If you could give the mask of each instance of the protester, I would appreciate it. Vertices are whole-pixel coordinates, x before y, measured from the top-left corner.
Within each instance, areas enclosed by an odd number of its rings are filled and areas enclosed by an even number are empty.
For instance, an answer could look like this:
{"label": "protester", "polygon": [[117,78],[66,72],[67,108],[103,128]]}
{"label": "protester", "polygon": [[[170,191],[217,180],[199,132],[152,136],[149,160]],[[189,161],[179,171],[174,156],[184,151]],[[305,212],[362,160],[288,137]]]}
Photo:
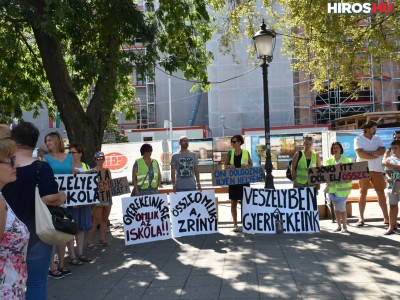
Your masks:
{"label": "protester", "polygon": [[[42,299],[47,299],[47,278],[52,250],[52,246],[45,243],[40,240],[36,233],[35,204],[35,186],[38,185],[40,195],[45,204],[49,206],[58,206],[63,204],[66,200],[66,196],[63,191],[59,192],[57,183],[54,178],[54,174],[48,163],[36,161],[32,156],[39,136],[39,131],[32,123],[24,122],[17,125],[12,128],[11,137],[16,144],[16,160],[19,166],[17,168],[17,180],[6,185],[3,190],[3,193],[7,199],[9,204],[19,219],[26,224],[30,233],[27,256],[28,275],[26,297],[27,300]],[[59,276],[63,276],[60,272]]]}
{"label": "protester", "polygon": [[[388,190],[389,190],[388,194],[389,214],[389,225],[387,231],[383,234],[388,235],[394,234],[398,227],[397,221],[398,213],[398,203],[400,199],[399,191],[393,191],[393,187],[395,183],[400,177],[400,172],[397,170],[400,165],[400,139],[395,139],[391,144],[392,156],[388,157],[384,162],[384,165],[386,162],[386,178],[389,185]],[[390,166],[397,166],[396,170]]]}
{"label": "protester", "polygon": [[100,223],[100,234],[99,245],[107,247],[113,246],[110,242],[106,240],[106,234],[107,224],[108,218],[110,214],[112,206],[111,183],[111,170],[104,168],[105,156],[103,152],[96,152],[95,155],[96,167],[89,171],[98,173],[98,189],[100,201],[100,204],[97,204],[92,207],[93,226],[91,230],[89,230],[87,240],[87,249],[92,250],[97,249],[93,242],[94,237],[96,234],[97,227]]}
{"label": "protester", "polygon": [[371,182],[377,194],[379,205],[381,208],[383,215],[385,224],[389,224],[389,219],[384,190],[386,186],[383,173],[384,173],[382,165],[382,157],[385,152],[385,148],[381,139],[376,134],[378,124],[374,121],[367,121],[363,127],[363,134],[355,138],[354,142],[354,146],[357,156],[357,162],[368,161],[368,164],[370,179],[363,179],[359,180],[360,193],[359,206],[360,217],[356,225],[358,227],[364,226],[364,213],[366,205],[366,199],[370,182]]}
{"label": "protester", "polygon": [[[313,144],[313,138],[310,136],[305,136],[303,142],[304,150],[296,152],[293,158],[291,168],[291,172],[293,180],[293,187],[296,188],[302,187],[306,187],[310,186],[308,179],[308,168],[319,167],[321,166],[321,160],[319,156],[316,152],[312,150]],[[317,191],[320,187],[320,184],[316,185]]]}
{"label": "protester", "polygon": [[146,143],[141,146],[140,151],[142,157],[136,160],[132,169],[132,176],[133,188],[134,196],[145,195],[150,195],[158,193],[158,188],[161,187],[161,174],[159,165],[156,160],[151,158],[152,152],[153,150],[151,145]]}
{"label": "protester", "polygon": [[200,178],[199,174],[198,161],[196,154],[188,149],[189,145],[189,140],[187,136],[182,136],[179,141],[180,150],[172,155],[171,162],[171,179],[173,187],[174,192],[187,191],[191,191],[196,190],[196,180],[197,182],[197,188],[201,190]]}
{"label": "protester", "polygon": [[[351,192],[352,188],[352,181],[346,182],[329,182],[327,186],[329,197],[333,204],[335,212],[337,223],[337,227],[334,232],[348,233],[347,224],[347,219],[346,202],[347,198]],[[347,164],[352,162],[351,158],[348,158],[342,155],[344,151],[342,145],[338,142],[333,142],[330,151],[333,156],[328,159],[325,164],[327,165],[338,165]]]}
{"label": "protester", "polygon": [[[393,154],[392,151],[391,147],[390,146],[387,150],[386,148],[385,154],[384,154],[382,162],[385,167],[389,167],[389,168],[397,171],[400,172],[400,166],[395,165],[391,165],[391,164],[387,162],[387,158],[388,158]],[[395,131],[393,134],[393,141],[396,140],[400,140],[400,131]]]}
{"label": "protester", "polygon": [[[244,143],[244,138],[240,135],[234,135],[231,139],[231,144],[233,149],[228,151],[228,155],[226,157],[225,166],[228,168],[244,168],[252,166],[252,160],[248,151],[244,149],[241,149],[241,147]],[[239,232],[239,228],[237,222],[237,206],[238,202],[242,200],[243,196],[243,188],[246,186],[250,186],[250,184],[245,184],[229,185],[229,198],[231,201],[231,212],[233,220],[233,232]]]}
{"label": "protester", "polygon": [[[90,262],[93,260],[87,257],[83,254],[83,250],[84,238],[85,231],[89,231],[92,227],[91,206],[87,205],[80,206],[68,207],[67,210],[73,217],[78,229],[77,233],[75,236],[77,255],[77,257],[69,262],[72,265],[81,265],[85,262]],[[73,158],[73,171],[76,173],[83,173],[89,171],[90,167],[85,163],[81,161],[82,155],[84,155],[85,149],[84,145],[80,143],[74,143],[69,146],[69,154],[71,154]]]}
{"label": "protester", "polygon": [[[48,162],[54,173],[55,174],[73,174],[73,162],[72,155],[65,153],[65,149],[64,142],[61,136],[58,132],[51,132],[45,136],[44,141],[49,153],[44,156],[45,161]],[[65,276],[71,275],[72,271],[64,267],[65,255],[65,248],[67,244],[70,260],[70,261],[74,261],[76,258],[74,248],[74,241],[72,240],[66,244],[62,244],[55,247],[58,254],[58,268],[54,259],[54,254],[51,260],[49,274],[49,276],[55,279],[59,279],[59,271]]]}
{"label": "protester", "polygon": [[0,127],[0,299],[25,299],[24,295],[27,278],[27,271],[26,256],[29,237],[29,232],[26,226],[20,221],[6,201],[7,197],[2,195],[2,190],[5,185],[16,180],[16,167],[18,166],[15,159],[15,145],[10,138],[10,131],[7,125],[1,124]]}

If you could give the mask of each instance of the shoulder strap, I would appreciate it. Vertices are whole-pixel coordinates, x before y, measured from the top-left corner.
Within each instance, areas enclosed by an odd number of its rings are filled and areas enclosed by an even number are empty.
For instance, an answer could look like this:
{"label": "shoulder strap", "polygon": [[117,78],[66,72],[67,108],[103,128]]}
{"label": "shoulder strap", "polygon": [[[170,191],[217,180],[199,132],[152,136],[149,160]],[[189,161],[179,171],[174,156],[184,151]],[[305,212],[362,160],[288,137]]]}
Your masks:
{"label": "shoulder strap", "polygon": [[298,151],[299,155],[298,153],[298,159],[296,163],[295,170],[297,170],[298,163],[302,156],[302,151],[300,150]]}

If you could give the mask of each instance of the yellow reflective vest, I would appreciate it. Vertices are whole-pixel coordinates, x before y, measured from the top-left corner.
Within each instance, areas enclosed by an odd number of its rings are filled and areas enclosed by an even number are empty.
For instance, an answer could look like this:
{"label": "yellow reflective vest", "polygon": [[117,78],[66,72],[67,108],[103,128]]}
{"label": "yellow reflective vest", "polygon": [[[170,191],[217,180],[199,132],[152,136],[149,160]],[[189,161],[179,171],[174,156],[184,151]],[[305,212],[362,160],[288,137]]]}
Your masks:
{"label": "yellow reflective vest", "polygon": [[[249,152],[247,150],[243,149],[242,150],[241,163],[242,167],[244,165],[248,165],[249,163]],[[234,166],[234,150],[230,150],[230,165]]]}
{"label": "yellow reflective vest", "polygon": [[304,153],[304,151],[302,151],[302,155],[297,164],[296,172],[296,176],[295,180],[300,184],[306,184],[308,181],[308,168],[316,167],[317,157],[317,156],[316,152],[312,151],[311,156],[311,161],[309,167],[307,167],[307,162],[306,157]]}
{"label": "yellow reflective vest", "polygon": [[[143,158],[141,158],[137,160],[138,169],[137,176],[137,183],[139,188],[141,189],[145,189],[149,188],[149,176],[148,174],[149,170]],[[151,188],[156,188],[158,185],[158,179],[159,169],[158,164],[156,160],[152,159],[151,161],[153,168],[154,173],[154,177],[151,183]]]}
{"label": "yellow reflective vest", "polygon": [[[332,194],[336,194],[337,197],[342,197],[342,198],[346,197],[351,193],[352,187],[352,183],[353,182],[350,181],[346,182],[339,183],[335,182],[329,182],[328,185],[328,193]],[[348,157],[341,156],[339,162],[343,164],[347,164],[352,162],[351,158],[346,158]],[[331,157],[326,161],[326,165],[333,165],[337,164],[334,156],[332,157]]]}

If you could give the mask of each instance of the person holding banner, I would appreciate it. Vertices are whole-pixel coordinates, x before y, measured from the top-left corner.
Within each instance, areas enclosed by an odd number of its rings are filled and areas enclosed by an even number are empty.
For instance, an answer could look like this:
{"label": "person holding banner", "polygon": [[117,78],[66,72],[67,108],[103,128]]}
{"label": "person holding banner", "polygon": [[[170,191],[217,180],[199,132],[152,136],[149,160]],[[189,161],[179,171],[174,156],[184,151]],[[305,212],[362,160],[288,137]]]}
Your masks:
{"label": "person holding banner", "polygon": [[[78,229],[77,233],[75,236],[77,252],[77,256],[74,260],[70,261],[70,264],[75,265],[82,265],[83,262],[91,262],[91,259],[85,256],[83,253],[84,233],[92,228],[91,206],[87,205],[81,205],[83,206],[67,207],[67,211],[72,215],[74,220],[77,225]],[[85,163],[81,161],[82,156],[85,152],[85,148],[83,144],[79,143],[74,143],[69,146],[69,154],[71,154],[73,158],[73,164],[74,172],[78,174],[80,173],[84,173],[90,170],[90,167]]]}
{"label": "person holding banner", "polygon": [[97,227],[100,223],[100,234],[99,245],[107,247],[113,246],[110,242],[106,240],[106,232],[108,219],[111,211],[112,206],[111,183],[111,171],[103,166],[105,161],[105,156],[103,152],[100,151],[95,153],[96,167],[89,171],[98,173],[98,189],[100,201],[100,204],[97,204],[92,207],[93,226],[91,230],[89,230],[87,238],[87,250],[93,250],[97,248],[94,244],[93,240],[96,234]]}
{"label": "person holding banner", "polygon": [[187,191],[191,191],[196,190],[196,180],[197,182],[197,189],[201,189],[199,170],[198,165],[198,159],[195,153],[189,150],[188,151],[189,144],[189,140],[187,136],[182,136],[179,141],[180,148],[179,152],[174,153],[171,159],[171,179],[173,187],[174,192]]}
{"label": "person holding banner", "polygon": [[[352,181],[348,181],[346,182],[329,182],[327,186],[329,197],[333,204],[335,212],[337,223],[337,227],[334,232],[348,233],[347,226],[346,200],[351,192],[352,188]],[[332,156],[326,161],[325,165],[347,164],[352,162],[351,158],[348,158],[342,155],[344,151],[342,146],[340,142],[333,142],[330,151]]]}
{"label": "person holding banner", "polygon": [[[27,122],[23,122],[13,126],[11,133],[11,138],[16,144],[16,160],[19,166],[17,168],[17,180],[6,185],[2,190],[10,206],[13,210],[18,218],[27,226],[30,233],[27,256],[28,276],[26,294],[26,300],[37,299],[47,299],[48,275],[51,256],[53,247],[41,241],[36,233],[35,202],[35,186],[38,185],[40,195],[42,200],[49,206],[61,206],[66,200],[66,194],[62,191],[58,192],[58,186],[51,168],[47,163],[36,160],[32,155],[37,143],[39,136],[39,130],[31,123]],[[56,269],[55,274],[61,278],[65,276]],[[39,177],[37,172],[39,169]]]}
{"label": "person holding banner", "polygon": [[[228,168],[244,168],[252,166],[252,160],[250,154],[247,150],[240,148],[244,143],[244,138],[240,135],[234,135],[231,139],[231,144],[233,149],[228,151],[228,155],[226,157],[225,166]],[[238,202],[242,200],[243,196],[243,187],[251,185],[248,183],[246,184],[241,184],[229,185],[229,198],[231,201],[231,211],[233,222],[233,232],[239,232],[239,228],[237,222],[237,206]]]}
{"label": "person holding banner", "polygon": [[[313,138],[310,136],[305,136],[303,143],[304,149],[300,157],[299,151],[297,151],[293,157],[293,162],[291,166],[291,171],[293,182],[293,187],[295,188],[306,187],[310,186],[308,179],[308,168],[319,167],[322,165],[320,156],[316,152],[312,150],[313,144]],[[320,186],[318,183],[316,186],[317,190],[319,190]]]}
{"label": "person holding banner", "polygon": [[5,185],[16,180],[16,176],[18,164],[16,163],[15,150],[15,145],[10,136],[10,128],[5,124],[0,124],[0,299],[24,299],[25,290],[27,279],[27,264],[26,260],[27,248],[29,240],[29,232],[27,227],[15,214],[7,202],[7,197],[2,195],[2,190]]}
{"label": "person holding banner", "polygon": [[368,164],[370,179],[360,179],[359,182],[360,191],[359,208],[360,216],[356,226],[360,227],[364,226],[364,213],[366,205],[366,199],[370,182],[371,182],[378,196],[378,202],[383,214],[385,224],[389,224],[389,217],[386,202],[385,192],[386,184],[384,178],[384,171],[382,165],[382,157],[386,150],[382,141],[376,134],[378,125],[377,122],[370,120],[365,123],[363,127],[363,134],[355,138],[354,142],[354,146],[357,156],[357,162],[368,161]]}
{"label": "person holding banner", "polygon": [[[44,141],[49,153],[44,155],[44,159],[50,166],[55,174],[73,174],[73,159],[71,154],[65,153],[65,147],[64,142],[61,136],[58,132],[51,132],[45,136]],[[74,241],[72,240],[66,244],[58,245],[54,247],[58,254],[58,266],[56,265],[54,257],[55,253],[53,255],[50,265],[49,276],[55,279],[59,279],[59,271],[65,276],[71,275],[72,271],[64,267],[65,255],[65,249],[67,245],[68,247],[70,261],[76,261],[76,258],[74,248]]]}
{"label": "person holding banner", "polygon": [[142,157],[136,160],[132,169],[132,173],[133,191],[132,196],[147,195],[158,194],[158,188],[161,187],[161,174],[159,165],[156,160],[151,158],[152,152],[153,150],[151,145],[146,143],[141,146],[140,151]]}
{"label": "person holding banner", "polygon": [[390,166],[400,167],[400,140],[394,140],[391,144],[391,148],[393,155],[389,157],[385,160],[384,164],[386,164],[386,179],[389,184],[388,188],[389,220],[389,225],[387,230],[383,235],[389,235],[394,234],[398,227],[397,219],[398,215],[398,204],[400,199],[400,195],[398,190],[393,190],[396,181],[399,181],[400,177],[400,172],[396,169]]}

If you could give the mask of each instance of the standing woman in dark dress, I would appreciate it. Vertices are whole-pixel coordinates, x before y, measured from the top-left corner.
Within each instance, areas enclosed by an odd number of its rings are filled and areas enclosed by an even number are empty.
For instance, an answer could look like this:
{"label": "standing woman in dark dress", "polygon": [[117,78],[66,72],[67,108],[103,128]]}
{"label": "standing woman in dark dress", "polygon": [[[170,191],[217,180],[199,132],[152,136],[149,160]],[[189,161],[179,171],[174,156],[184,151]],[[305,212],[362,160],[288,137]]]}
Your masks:
{"label": "standing woman in dark dress", "polygon": [[[228,151],[228,154],[226,158],[225,165],[228,168],[246,168],[252,165],[252,160],[248,151],[240,147],[244,144],[244,140],[243,136],[239,135],[234,135],[231,139],[231,144],[233,149]],[[241,201],[243,196],[243,187],[251,185],[248,184],[239,184],[235,185],[229,185],[229,198],[231,201],[231,212],[233,220],[234,226],[233,232],[240,232],[237,224],[237,207],[238,201]]]}

